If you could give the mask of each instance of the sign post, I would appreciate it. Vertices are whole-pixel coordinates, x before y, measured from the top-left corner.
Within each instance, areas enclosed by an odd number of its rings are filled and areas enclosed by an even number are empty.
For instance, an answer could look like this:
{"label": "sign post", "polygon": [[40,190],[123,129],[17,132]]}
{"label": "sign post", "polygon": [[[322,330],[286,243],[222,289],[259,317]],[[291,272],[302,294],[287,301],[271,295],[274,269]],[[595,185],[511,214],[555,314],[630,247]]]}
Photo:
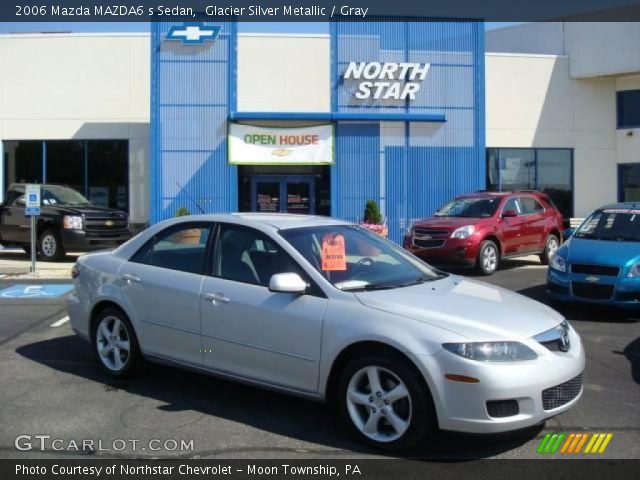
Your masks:
{"label": "sign post", "polygon": [[37,216],[39,216],[41,212],[40,205],[41,207],[41,194],[40,185],[34,184],[28,184],[26,187],[26,202],[25,215],[30,216],[31,244],[31,265],[30,272],[34,275],[36,272],[36,234]]}

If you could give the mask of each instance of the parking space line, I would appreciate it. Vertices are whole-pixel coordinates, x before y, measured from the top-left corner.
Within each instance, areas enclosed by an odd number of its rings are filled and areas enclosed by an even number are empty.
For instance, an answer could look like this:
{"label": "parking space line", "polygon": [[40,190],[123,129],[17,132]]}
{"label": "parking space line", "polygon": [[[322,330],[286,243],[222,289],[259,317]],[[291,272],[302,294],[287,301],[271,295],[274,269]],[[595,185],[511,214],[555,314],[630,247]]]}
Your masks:
{"label": "parking space line", "polygon": [[69,321],[69,316],[66,316],[62,318],[50,325],[52,327],[58,327]]}

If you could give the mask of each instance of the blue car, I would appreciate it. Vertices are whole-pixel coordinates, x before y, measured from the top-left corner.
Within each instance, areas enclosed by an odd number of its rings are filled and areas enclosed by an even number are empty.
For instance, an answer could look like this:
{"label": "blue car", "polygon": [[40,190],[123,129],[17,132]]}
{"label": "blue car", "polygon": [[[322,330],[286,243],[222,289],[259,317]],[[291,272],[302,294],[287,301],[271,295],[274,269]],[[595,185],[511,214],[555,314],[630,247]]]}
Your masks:
{"label": "blue car", "polygon": [[640,310],[640,203],[620,203],[600,208],[590,215],[562,246],[557,250],[556,254],[550,262],[547,277],[547,290],[551,299],[555,300],[607,305]]}

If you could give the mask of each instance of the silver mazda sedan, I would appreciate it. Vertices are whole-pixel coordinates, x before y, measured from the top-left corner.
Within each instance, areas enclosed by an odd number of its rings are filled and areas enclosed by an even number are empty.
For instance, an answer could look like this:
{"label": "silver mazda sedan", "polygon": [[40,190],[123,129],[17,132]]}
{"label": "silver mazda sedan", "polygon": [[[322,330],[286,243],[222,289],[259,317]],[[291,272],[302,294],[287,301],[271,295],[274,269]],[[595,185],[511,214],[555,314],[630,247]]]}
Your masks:
{"label": "silver mazda sedan", "polygon": [[327,218],[297,215],[244,213],[179,217],[155,225],[112,252],[99,252],[80,257],[74,268],[75,288],[67,303],[74,332],[91,343],[101,367],[112,377],[129,376],[143,359],[191,369],[334,404],[353,431],[365,441],[382,448],[408,448],[440,429],[478,433],[501,432],[535,425],[572,407],[581,395],[585,354],[578,334],[560,314],[542,304],[502,288],[440,272],[385,239],[354,224]]}

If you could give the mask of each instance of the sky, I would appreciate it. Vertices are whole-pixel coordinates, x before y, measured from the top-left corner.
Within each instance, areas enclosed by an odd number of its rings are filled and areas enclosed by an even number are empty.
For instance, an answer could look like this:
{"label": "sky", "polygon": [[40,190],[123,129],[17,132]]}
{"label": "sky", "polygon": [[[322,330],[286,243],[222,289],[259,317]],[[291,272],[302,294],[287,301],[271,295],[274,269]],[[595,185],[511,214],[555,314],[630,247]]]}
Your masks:
{"label": "sky", "polygon": [[[53,31],[76,32],[149,32],[149,22],[0,22],[0,33],[29,32],[49,32]],[[259,33],[329,33],[329,24],[324,22],[239,22],[238,27],[239,32]],[[523,22],[485,22],[485,29],[489,30],[518,24]]]}

